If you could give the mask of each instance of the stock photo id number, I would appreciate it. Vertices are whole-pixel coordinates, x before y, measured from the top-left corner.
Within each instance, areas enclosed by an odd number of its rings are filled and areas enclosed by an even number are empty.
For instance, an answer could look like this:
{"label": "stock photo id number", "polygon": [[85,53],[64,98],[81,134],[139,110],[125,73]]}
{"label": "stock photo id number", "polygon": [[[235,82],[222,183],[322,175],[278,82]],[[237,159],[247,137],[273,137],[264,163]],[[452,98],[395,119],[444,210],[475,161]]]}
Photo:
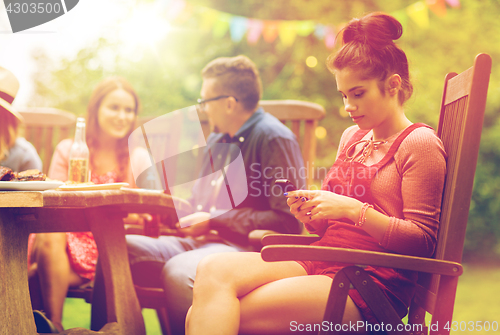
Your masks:
{"label": "stock photo id number", "polygon": [[13,33],[15,33],[29,29],[50,21],[59,17],[65,14],[76,6],[79,0],[37,0],[33,1],[27,0],[4,0],[5,7]]}

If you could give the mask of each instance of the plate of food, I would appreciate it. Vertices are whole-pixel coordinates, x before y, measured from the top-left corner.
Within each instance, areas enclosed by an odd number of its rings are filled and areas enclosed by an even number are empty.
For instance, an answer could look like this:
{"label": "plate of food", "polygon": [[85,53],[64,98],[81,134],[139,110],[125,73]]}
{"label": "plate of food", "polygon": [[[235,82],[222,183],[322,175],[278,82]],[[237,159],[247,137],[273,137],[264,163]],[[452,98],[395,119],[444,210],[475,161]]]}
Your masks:
{"label": "plate of food", "polygon": [[47,190],[56,189],[65,183],[55,180],[46,180],[44,181],[0,181],[0,191],[43,191]]}
{"label": "plate of food", "polygon": [[91,183],[75,183],[65,184],[61,186],[58,187],[58,190],[69,191],[80,191],[101,190],[114,190],[129,186],[129,184],[124,182],[120,183],[97,184]]}
{"label": "plate of food", "polygon": [[0,166],[0,191],[41,191],[55,189],[64,184],[62,181],[48,179],[45,174],[36,169],[19,172],[14,172],[9,168]]}

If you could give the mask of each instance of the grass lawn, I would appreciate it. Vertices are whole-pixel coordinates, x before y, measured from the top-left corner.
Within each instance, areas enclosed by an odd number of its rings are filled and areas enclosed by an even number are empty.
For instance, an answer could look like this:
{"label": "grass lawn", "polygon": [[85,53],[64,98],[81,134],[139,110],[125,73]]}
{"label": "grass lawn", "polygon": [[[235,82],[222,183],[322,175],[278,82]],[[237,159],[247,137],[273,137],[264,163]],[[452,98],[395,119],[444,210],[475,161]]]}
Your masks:
{"label": "grass lawn", "polygon": [[[80,327],[90,329],[90,317],[91,309],[90,304],[87,304],[84,299],[67,298],[64,306],[63,317],[63,325],[66,329]],[[148,335],[160,335],[162,334],[159,322],[158,321],[155,310],[147,309],[143,309],[142,313],[145,321],[146,329]]]}
{"label": "grass lawn", "polygon": [[[458,330],[461,324],[463,330],[465,325],[471,321],[475,323],[480,321],[482,325],[485,321],[496,322],[496,332],[491,329],[488,331],[460,331],[450,332],[453,334],[483,334],[500,333],[500,268],[496,267],[493,268],[485,266],[470,266],[464,266],[464,273],[459,280],[453,320],[457,322]],[[470,329],[476,329],[475,327]]]}
{"label": "grass lawn", "polygon": [[[458,331],[452,331],[451,334],[483,334],[500,333],[500,268],[483,266],[465,265],[464,274],[460,277],[453,318],[456,323]],[[65,328],[81,327],[86,328],[90,328],[90,305],[85,303],[83,299],[71,299],[67,298],[64,310],[63,324]],[[161,329],[154,310],[144,309],[143,314],[146,326],[147,335],[161,335]],[[495,321],[497,327],[496,332],[491,329],[488,331],[460,331],[460,324],[464,330],[471,321],[475,323],[480,320],[483,323],[488,320],[493,327]]]}

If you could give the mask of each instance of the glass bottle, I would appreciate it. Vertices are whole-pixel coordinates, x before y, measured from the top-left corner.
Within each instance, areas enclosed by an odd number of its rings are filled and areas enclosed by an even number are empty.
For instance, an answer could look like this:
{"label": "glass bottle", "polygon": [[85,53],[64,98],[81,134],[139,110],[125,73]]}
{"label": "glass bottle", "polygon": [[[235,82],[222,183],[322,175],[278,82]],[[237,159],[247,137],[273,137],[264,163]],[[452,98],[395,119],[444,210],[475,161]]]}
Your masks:
{"label": "glass bottle", "polygon": [[69,158],[68,181],[78,183],[85,183],[89,181],[89,151],[88,147],[86,143],[85,132],[85,119],[81,117],[77,118],[75,136],[74,141],[71,147]]}

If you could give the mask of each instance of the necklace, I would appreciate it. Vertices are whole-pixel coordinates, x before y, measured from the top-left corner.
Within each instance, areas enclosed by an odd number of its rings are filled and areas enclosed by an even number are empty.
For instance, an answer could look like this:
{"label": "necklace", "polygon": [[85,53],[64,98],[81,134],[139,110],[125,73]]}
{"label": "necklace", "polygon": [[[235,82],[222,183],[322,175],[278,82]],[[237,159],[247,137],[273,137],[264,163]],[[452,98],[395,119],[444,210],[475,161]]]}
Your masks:
{"label": "necklace", "polygon": [[[378,150],[379,146],[388,142],[379,140],[375,141],[373,138],[366,140],[360,140],[354,143],[347,149],[346,154],[346,161],[356,161],[360,163],[364,163],[364,162],[372,153],[374,151]],[[356,145],[363,143],[362,149],[356,153],[355,151]]]}

